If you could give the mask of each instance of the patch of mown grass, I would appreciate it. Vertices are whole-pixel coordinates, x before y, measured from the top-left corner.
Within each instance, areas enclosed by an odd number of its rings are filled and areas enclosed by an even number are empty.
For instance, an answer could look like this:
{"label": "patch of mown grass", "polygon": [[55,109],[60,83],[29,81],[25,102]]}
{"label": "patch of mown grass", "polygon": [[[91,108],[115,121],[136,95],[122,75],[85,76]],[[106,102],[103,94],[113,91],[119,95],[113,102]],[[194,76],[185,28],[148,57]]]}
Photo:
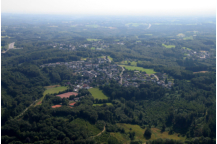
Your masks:
{"label": "patch of mown grass", "polygon": [[63,86],[55,87],[49,86],[44,87],[47,89],[43,92],[43,97],[39,99],[35,105],[35,106],[40,105],[43,100],[45,96],[45,95],[49,93],[50,94],[58,93],[67,89],[67,87]]}
{"label": "patch of mown grass", "polygon": [[88,89],[88,90],[96,100],[96,98],[99,99],[108,99],[108,97],[107,96],[103,94],[102,90],[99,90],[99,88],[90,88],[92,89]]}
{"label": "patch of mown grass", "polygon": [[[143,142],[147,141],[147,140],[144,136],[144,133],[146,129],[147,128],[143,129],[138,125],[135,125],[123,123],[117,123],[117,127],[118,125],[119,127],[124,128],[126,133],[130,132],[135,131],[135,140],[141,140]],[[181,140],[183,141],[187,138],[179,136],[178,135],[180,134],[174,133],[173,135],[169,135],[168,132],[169,131],[166,131],[162,133],[160,129],[156,128],[151,128],[152,134],[150,139],[149,140],[154,140],[159,138],[164,139],[168,139]]]}
{"label": "patch of mown grass", "polygon": [[167,45],[163,44],[161,45],[167,48],[175,48],[175,45]]}
{"label": "patch of mown grass", "polygon": [[145,71],[148,75],[149,74],[157,73],[152,69],[146,69],[141,67],[131,66],[123,65],[119,65],[122,66],[127,69],[130,70],[143,71],[141,72]]}
{"label": "patch of mown grass", "polygon": [[113,58],[109,56],[108,55],[108,59],[111,61],[113,61]]}
{"label": "patch of mown grass", "polygon": [[122,134],[119,132],[117,132],[113,133],[115,132],[109,134],[111,135],[117,139],[122,143],[126,143],[124,144],[129,143],[130,143],[131,140],[130,139],[127,134]]}
{"label": "patch of mown grass", "polygon": [[[93,104],[93,106],[102,106],[104,104]],[[114,105],[111,103],[104,103],[109,106],[110,105]]]}
{"label": "patch of mown grass", "polygon": [[95,50],[95,47],[91,47],[91,50]]}
{"label": "patch of mown grass", "polygon": [[184,49],[190,50],[192,49],[185,47],[181,47]]}

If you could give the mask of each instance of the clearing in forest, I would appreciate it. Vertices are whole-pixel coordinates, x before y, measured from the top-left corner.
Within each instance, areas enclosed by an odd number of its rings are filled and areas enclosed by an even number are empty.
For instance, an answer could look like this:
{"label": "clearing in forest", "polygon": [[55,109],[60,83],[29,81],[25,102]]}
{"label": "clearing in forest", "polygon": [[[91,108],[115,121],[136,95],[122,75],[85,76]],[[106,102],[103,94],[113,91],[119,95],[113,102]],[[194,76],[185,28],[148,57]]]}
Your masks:
{"label": "clearing in forest", "polygon": [[131,66],[123,65],[119,65],[122,66],[126,69],[131,70],[133,70],[145,72],[148,74],[152,74],[157,73],[152,69],[146,69],[141,67]]}
{"label": "clearing in forest", "polygon": [[45,86],[46,89],[43,94],[43,97],[39,99],[35,105],[36,106],[41,104],[45,96],[45,95],[49,93],[50,94],[58,93],[67,89],[67,87],[63,86],[53,85],[51,86]]}
{"label": "clearing in forest", "polygon": [[[126,133],[135,131],[135,140],[141,140],[142,142],[149,141],[144,137],[144,133],[146,129],[147,128],[143,129],[138,125],[135,125],[123,123],[117,123],[117,126],[121,128],[124,128]],[[150,139],[148,140],[154,140],[159,138],[164,139],[171,139],[184,141],[187,138],[179,136],[178,135],[180,134],[175,133],[171,135],[168,134],[168,131],[166,131],[162,133],[161,134],[161,130],[157,128],[151,128],[152,134]],[[126,139],[124,139],[124,136],[122,136],[122,140],[129,141]],[[121,137],[120,134],[117,136]],[[131,129],[133,130],[130,130]]]}
{"label": "clearing in forest", "polygon": [[161,45],[167,48],[175,48],[175,45],[167,45],[163,44]]}
{"label": "clearing in forest", "polygon": [[99,88],[90,88],[92,89],[88,89],[88,90],[96,100],[96,98],[99,99],[108,99],[108,97],[104,94],[103,94],[102,90],[99,90]]}

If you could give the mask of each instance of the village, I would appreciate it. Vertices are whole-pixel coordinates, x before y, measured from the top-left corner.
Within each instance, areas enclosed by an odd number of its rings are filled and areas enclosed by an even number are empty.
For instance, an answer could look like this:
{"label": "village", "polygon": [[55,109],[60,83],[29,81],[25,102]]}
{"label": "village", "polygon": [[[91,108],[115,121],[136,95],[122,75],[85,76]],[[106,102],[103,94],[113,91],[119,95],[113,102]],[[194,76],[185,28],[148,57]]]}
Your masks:
{"label": "village", "polygon": [[114,63],[112,64],[110,60],[107,56],[101,56],[103,57],[93,59],[89,59],[77,61],[67,62],[60,62],[52,63],[41,65],[42,68],[45,67],[67,66],[70,70],[71,69],[74,74],[79,75],[83,77],[81,80],[78,80],[73,83],[69,82],[65,83],[65,85],[69,85],[73,87],[73,92],[78,92],[81,88],[88,89],[91,87],[99,86],[100,85],[109,84],[109,80],[114,80],[125,87],[131,86],[138,87],[140,83],[141,84],[147,82],[151,82],[166,88],[170,89],[174,83],[171,81],[167,81],[167,77],[166,73],[162,74],[163,73],[147,74],[145,73],[147,72],[133,71],[125,70],[123,67],[118,65]]}

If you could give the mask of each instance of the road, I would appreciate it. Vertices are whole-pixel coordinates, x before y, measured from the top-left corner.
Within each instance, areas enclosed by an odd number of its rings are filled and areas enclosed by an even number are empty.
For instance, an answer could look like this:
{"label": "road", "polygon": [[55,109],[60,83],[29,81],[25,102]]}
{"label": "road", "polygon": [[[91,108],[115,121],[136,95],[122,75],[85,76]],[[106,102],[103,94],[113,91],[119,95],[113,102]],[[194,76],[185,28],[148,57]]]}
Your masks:
{"label": "road", "polygon": [[120,76],[120,81],[119,82],[122,86],[122,76],[124,69],[124,67],[123,66],[119,66],[122,67],[122,71],[119,76]]}

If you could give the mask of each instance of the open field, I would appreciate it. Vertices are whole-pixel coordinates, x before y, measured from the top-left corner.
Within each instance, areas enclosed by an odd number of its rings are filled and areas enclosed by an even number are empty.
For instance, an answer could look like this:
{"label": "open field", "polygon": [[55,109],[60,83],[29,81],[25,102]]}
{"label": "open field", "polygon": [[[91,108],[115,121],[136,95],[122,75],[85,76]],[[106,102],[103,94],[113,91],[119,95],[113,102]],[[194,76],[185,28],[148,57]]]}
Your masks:
{"label": "open field", "polygon": [[108,97],[101,92],[103,91],[98,89],[100,88],[92,88],[88,90],[96,100],[96,98],[99,99],[108,99]]}
{"label": "open field", "polygon": [[190,48],[182,47],[183,49],[192,50]]}
{"label": "open field", "polygon": [[[143,135],[146,129],[147,128],[143,129],[138,125],[134,125],[122,123],[117,123],[118,126],[122,128],[124,128],[126,133],[131,131],[135,131],[135,140],[141,140],[143,142],[147,141],[147,140]],[[181,136],[179,137],[177,133],[173,134],[174,135],[170,135],[169,136],[168,131],[166,131],[162,133],[161,134],[161,130],[157,128],[151,128],[152,134],[150,139],[148,140],[154,140],[159,138],[166,139],[171,139],[184,141],[185,139],[185,137],[181,137]],[[122,140],[124,140],[124,137],[122,137]],[[119,135],[118,135],[116,136],[121,136]],[[132,130],[129,129],[131,128]],[[125,140],[127,141],[126,138]]]}
{"label": "open field", "polygon": [[95,47],[91,47],[91,50],[95,50]]}
{"label": "open field", "polygon": [[87,39],[87,41],[99,41],[101,39]]}
{"label": "open field", "polygon": [[71,25],[71,27],[77,27],[77,25]]}
{"label": "open field", "polygon": [[180,37],[184,37],[186,35],[182,33],[180,33],[176,36]]}
{"label": "open field", "polygon": [[135,61],[123,61],[122,60],[121,64],[128,65],[129,62],[130,62],[130,65],[133,66],[137,66],[137,62]]}
{"label": "open field", "polygon": [[[104,104],[93,104],[93,106],[102,106]],[[109,106],[110,105],[114,105],[111,103],[107,103],[105,104]]]}
{"label": "open field", "polygon": [[167,45],[163,44],[161,45],[167,48],[175,48],[175,45]]}
{"label": "open field", "polygon": [[6,35],[7,36],[1,36],[1,38],[13,38],[11,37],[10,37]]}
{"label": "open field", "polygon": [[94,24],[96,25],[85,25],[86,27],[97,28],[101,26]]}
{"label": "open field", "polygon": [[57,92],[63,91],[67,89],[67,87],[63,86],[58,87],[54,87],[57,85],[52,85],[54,86],[47,86],[45,87],[46,89],[43,94],[43,97],[39,99],[35,105],[35,106],[40,105],[43,100],[45,96],[45,95],[49,93],[50,94],[59,93]]}
{"label": "open field", "polygon": [[88,58],[81,58],[81,60],[86,60]]}
{"label": "open field", "polygon": [[188,36],[190,37],[184,37],[183,40],[193,40],[193,36]]}
{"label": "open field", "polygon": [[108,55],[108,59],[111,61],[113,61],[113,58],[109,56]]}
{"label": "open field", "polygon": [[129,27],[130,25],[134,27],[137,27],[141,25],[149,25],[145,23],[128,23],[124,25]]}
{"label": "open field", "polygon": [[141,67],[131,66],[123,65],[119,65],[125,67],[126,69],[131,70],[144,71],[148,74],[152,74],[157,73],[152,69],[146,69]]}

